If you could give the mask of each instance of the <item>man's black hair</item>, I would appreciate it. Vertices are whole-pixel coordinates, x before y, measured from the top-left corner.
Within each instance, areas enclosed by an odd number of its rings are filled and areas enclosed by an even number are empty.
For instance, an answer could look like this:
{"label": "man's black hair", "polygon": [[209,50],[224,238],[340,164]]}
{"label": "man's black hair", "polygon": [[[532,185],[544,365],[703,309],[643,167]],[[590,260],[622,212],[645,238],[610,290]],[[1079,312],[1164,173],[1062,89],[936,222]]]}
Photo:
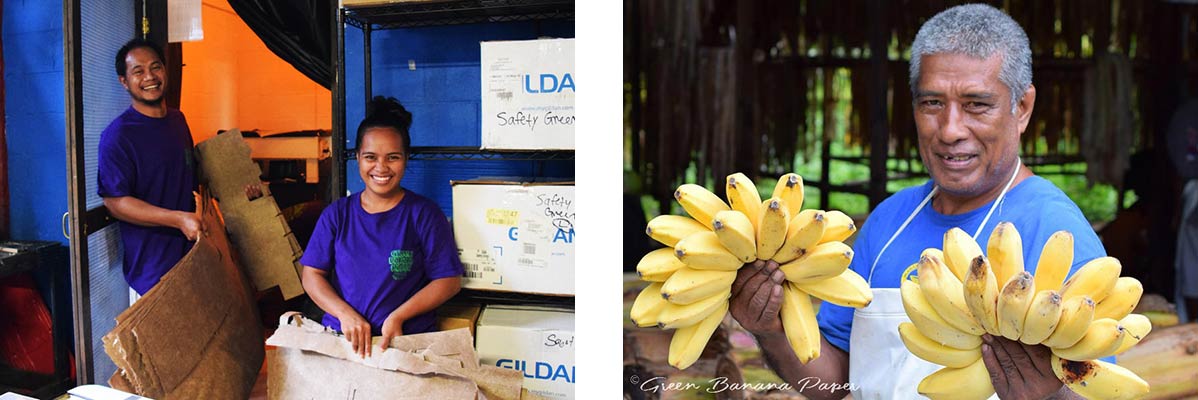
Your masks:
{"label": "man's black hair", "polygon": [[405,157],[410,154],[411,142],[409,131],[412,121],[412,115],[399,101],[392,97],[375,96],[368,106],[367,115],[360,124],[357,130],[355,149],[360,150],[365,131],[371,128],[388,127],[396,130],[402,138]]}
{"label": "man's black hair", "polygon": [[160,62],[166,63],[161,47],[155,43],[142,38],[134,38],[124,44],[117,52],[115,60],[115,69],[118,76],[125,76],[127,68],[126,57],[131,50],[138,48],[148,48],[156,54]]}

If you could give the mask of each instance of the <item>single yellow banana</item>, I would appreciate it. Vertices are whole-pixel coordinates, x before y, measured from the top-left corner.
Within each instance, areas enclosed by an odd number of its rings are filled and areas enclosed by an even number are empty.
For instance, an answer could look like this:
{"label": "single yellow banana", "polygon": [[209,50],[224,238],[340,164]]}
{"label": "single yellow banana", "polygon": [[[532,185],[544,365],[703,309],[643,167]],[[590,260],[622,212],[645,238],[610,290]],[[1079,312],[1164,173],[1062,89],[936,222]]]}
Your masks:
{"label": "single yellow banana", "polygon": [[1142,340],[1152,329],[1151,321],[1145,316],[1141,314],[1129,314],[1118,322],[1126,331],[1123,339],[1118,349],[1115,350],[1114,354],[1121,354]]}
{"label": "single yellow banana", "polygon": [[981,358],[963,368],[956,368],[946,367],[930,374],[921,381],[917,387],[918,393],[934,400],[946,399],[959,400],[985,400],[995,393],[990,376]]}
{"label": "single yellow banana", "polygon": [[981,337],[964,332],[950,326],[934,309],[928,302],[922,291],[920,285],[909,280],[903,280],[900,286],[900,292],[905,311],[912,322],[922,334],[935,342],[952,348],[964,350],[979,348],[982,343]]}
{"label": "single yellow banana", "polygon": [[1084,296],[1062,300],[1062,312],[1055,330],[1047,339],[1043,340],[1042,344],[1052,348],[1069,348],[1083,338],[1093,319],[1095,304],[1090,298]]}
{"label": "single yellow banana", "polygon": [[974,260],[983,254],[979,245],[970,235],[959,228],[953,227],[944,234],[943,244],[944,262],[956,277],[963,282]]}
{"label": "single yellow banana", "polygon": [[944,258],[944,254],[942,250],[935,248],[928,248],[921,252],[920,258],[926,257],[928,256],[937,258],[941,260],[945,259]]}
{"label": "single yellow banana", "polygon": [[1137,279],[1130,277],[1120,277],[1108,296],[1096,304],[1094,315],[1094,319],[1103,318],[1121,319],[1130,313],[1137,305],[1143,293],[1143,288],[1141,284]]}
{"label": "single yellow banana", "polygon": [[999,331],[1002,336],[1011,340],[1018,340],[1022,333],[1028,308],[1036,291],[1034,278],[1026,272],[1021,272],[1005,285],[999,297],[997,310]]}
{"label": "single yellow banana", "polygon": [[672,303],[683,305],[691,304],[727,290],[735,279],[736,271],[701,270],[685,267],[675,272],[668,280],[664,282],[661,291],[662,296]]}
{"label": "single yellow banana", "polygon": [[871,303],[873,298],[872,291],[865,279],[852,270],[847,269],[838,276],[821,281],[800,283],[795,284],[803,291],[824,301],[843,306],[857,308],[862,308],[867,306]]}
{"label": "single yellow banana", "polygon": [[693,233],[710,230],[694,219],[689,217],[676,215],[662,215],[654,218],[648,222],[646,229],[646,234],[655,240],[670,247],[675,246],[677,242]]}
{"label": "single yellow banana", "polygon": [[910,322],[902,322],[898,328],[900,336],[906,347],[911,353],[924,360],[940,365],[955,368],[965,368],[982,357],[980,347],[967,350],[957,349],[942,345],[925,336]]}
{"label": "single yellow banana", "polygon": [[1061,230],[1052,234],[1045,244],[1040,255],[1035,272],[1035,287],[1044,290],[1052,289],[1059,290],[1063,281],[1071,268],[1074,256],[1074,241],[1073,236],[1070,232]]}
{"label": "single yellow banana", "polygon": [[663,329],[673,329],[684,328],[698,323],[723,305],[727,304],[730,296],[731,287],[725,290],[709,297],[686,305],[680,305],[664,301],[668,304],[659,312],[658,319],[658,326]]}
{"label": "single yellow banana", "polygon": [[1036,345],[1048,338],[1055,330],[1059,322],[1061,313],[1062,298],[1056,290],[1044,290],[1037,292],[1031,301],[1027,311],[1021,335],[1018,339],[1025,344]]}
{"label": "single yellow banana", "polygon": [[842,242],[828,242],[815,247],[809,252],[796,260],[783,264],[779,267],[790,281],[799,283],[816,282],[836,277],[846,270],[852,259],[853,253],[850,247]]}
{"label": "single yellow banana", "polygon": [[801,256],[817,245],[823,234],[825,223],[823,212],[819,210],[811,209],[801,211],[796,215],[789,222],[785,241],[775,254],[773,260],[781,264],[789,262]]}
{"label": "single yellow banana", "polygon": [[821,341],[815,314],[810,296],[792,283],[787,282],[783,287],[783,300],[780,311],[782,323],[789,343],[801,363],[805,364],[814,359],[819,357]]}
{"label": "single yellow banana", "polygon": [[704,187],[694,184],[683,184],[675,191],[674,196],[676,200],[683,207],[686,212],[704,227],[710,227],[715,214],[721,211],[730,209],[726,203],[713,193]]}
{"label": "single yellow banana", "polygon": [[1119,348],[1126,333],[1126,329],[1121,326],[1117,320],[1106,318],[1102,318],[1093,321],[1080,341],[1068,348],[1052,348],[1053,353],[1062,358],[1074,361],[1083,361],[1092,360],[1112,355]]}
{"label": "single yellow banana", "polygon": [[1088,296],[1094,301],[1099,303],[1106,298],[1115,286],[1121,272],[1121,263],[1113,257],[1100,257],[1086,263],[1067,279],[1062,287],[1061,296],[1065,299],[1080,296]]}
{"label": "single yellow banana", "polygon": [[661,248],[647,253],[638,263],[637,268],[637,272],[641,279],[650,282],[665,282],[675,271],[686,266],[674,255],[674,249],[670,248]]}
{"label": "single yellow banana", "polygon": [[793,216],[800,212],[804,199],[804,184],[802,178],[798,174],[792,173],[787,173],[779,178],[779,179],[771,196],[784,199],[787,205],[789,214]]}
{"label": "single yellow banana", "polygon": [[1022,244],[1022,240],[1018,231],[1011,222],[1000,222],[992,233],[987,245],[987,257],[990,262],[995,274],[997,282],[1004,283],[1009,281],[1011,277],[1024,270],[1024,262]]}
{"label": "single yellow banana", "polygon": [[668,363],[678,369],[685,369],[692,365],[701,355],[712,335],[726,316],[729,303],[725,303],[697,324],[676,330],[670,344]]}
{"label": "single yellow banana", "polygon": [[933,254],[929,254],[920,258],[918,270],[919,283],[926,298],[940,316],[954,328],[973,335],[982,335],[985,331],[972,314],[965,300],[964,289],[961,282],[944,264],[942,259],[937,257]]}
{"label": "single yellow banana", "polygon": [[736,210],[726,210],[716,214],[713,220],[712,228],[720,243],[742,263],[748,263],[756,260],[757,247],[755,242],[753,226],[748,217]]}
{"label": "single yellow banana", "polygon": [[997,310],[999,291],[997,280],[986,257],[979,255],[971,262],[968,274],[964,282],[964,295],[965,301],[971,313],[986,332],[992,335],[1000,335],[997,318]]}
{"label": "single yellow banana", "polygon": [[633,323],[640,327],[656,326],[658,323],[658,317],[663,309],[670,303],[662,298],[660,290],[663,284],[659,282],[655,282],[643,289],[638,295],[633,304],[629,314]]}
{"label": "single yellow banana", "polygon": [[767,260],[773,258],[776,253],[786,239],[790,215],[785,200],[775,197],[762,203],[761,212],[756,232],[756,255],[758,259]]}
{"label": "single yellow banana", "polygon": [[1133,372],[1121,366],[1097,360],[1091,361],[1072,361],[1058,357],[1054,355],[1051,359],[1052,368],[1056,376],[1075,393],[1089,399],[1124,400],[1144,398],[1150,391],[1149,384]]}
{"label": "single yellow banana", "polygon": [[750,218],[756,231],[759,224],[760,211],[762,200],[758,191],[755,185],[745,174],[739,172],[726,176],[726,194],[728,202],[732,209],[740,211]]}
{"label": "single yellow banana", "polygon": [[843,241],[856,232],[857,228],[851,217],[840,211],[834,210],[824,212],[825,221],[825,231],[819,243],[826,243],[834,241]]}
{"label": "single yellow banana", "polygon": [[705,231],[693,234],[679,241],[674,248],[674,253],[677,258],[691,268],[700,269],[726,271],[734,271],[743,266],[743,261],[722,245],[716,233],[711,231]]}

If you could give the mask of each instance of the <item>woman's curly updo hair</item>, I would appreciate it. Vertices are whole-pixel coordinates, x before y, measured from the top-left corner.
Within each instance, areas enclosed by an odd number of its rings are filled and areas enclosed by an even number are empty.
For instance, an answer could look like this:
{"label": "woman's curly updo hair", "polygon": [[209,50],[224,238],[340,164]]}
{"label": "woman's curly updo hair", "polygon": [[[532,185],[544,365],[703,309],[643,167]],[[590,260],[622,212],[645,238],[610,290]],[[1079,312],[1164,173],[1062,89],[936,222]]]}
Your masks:
{"label": "woman's curly updo hair", "polygon": [[406,158],[411,153],[411,141],[409,131],[412,121],[412,115],[399,101],[392,97],[375,96],[368,105],[367,115],[358,126],[355,148],[360,151],[364,134],[370,128],[391,128],[398,132],[403,141],[403,146]]}

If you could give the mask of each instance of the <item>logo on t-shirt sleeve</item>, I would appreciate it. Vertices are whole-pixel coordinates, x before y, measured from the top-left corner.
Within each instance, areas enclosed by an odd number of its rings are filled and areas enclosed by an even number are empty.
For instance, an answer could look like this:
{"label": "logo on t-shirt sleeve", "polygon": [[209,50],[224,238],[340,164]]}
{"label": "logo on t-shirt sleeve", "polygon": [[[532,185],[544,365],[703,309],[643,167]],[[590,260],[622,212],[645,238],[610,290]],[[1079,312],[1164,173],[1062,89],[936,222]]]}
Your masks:
{"label": "logo on t-shirt sleeve", "polygon": [[408,250],[392,250],[388,259],[392,279],[397,281],[404,279],[411,270],[413,259],[413,252]]}

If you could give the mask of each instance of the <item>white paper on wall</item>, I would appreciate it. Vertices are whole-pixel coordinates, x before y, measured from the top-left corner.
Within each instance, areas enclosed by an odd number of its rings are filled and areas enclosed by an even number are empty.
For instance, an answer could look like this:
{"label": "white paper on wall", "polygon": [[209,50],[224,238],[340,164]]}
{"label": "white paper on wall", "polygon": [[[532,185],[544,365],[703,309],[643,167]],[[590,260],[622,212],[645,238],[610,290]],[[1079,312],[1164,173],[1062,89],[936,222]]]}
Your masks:
{"label": "white paper on wall", "polygon": [[168,0],[168,24],[169,28],[168,37],[168,42],[174,42],[197,41],[203,39],[202,13],[202,0]]}

